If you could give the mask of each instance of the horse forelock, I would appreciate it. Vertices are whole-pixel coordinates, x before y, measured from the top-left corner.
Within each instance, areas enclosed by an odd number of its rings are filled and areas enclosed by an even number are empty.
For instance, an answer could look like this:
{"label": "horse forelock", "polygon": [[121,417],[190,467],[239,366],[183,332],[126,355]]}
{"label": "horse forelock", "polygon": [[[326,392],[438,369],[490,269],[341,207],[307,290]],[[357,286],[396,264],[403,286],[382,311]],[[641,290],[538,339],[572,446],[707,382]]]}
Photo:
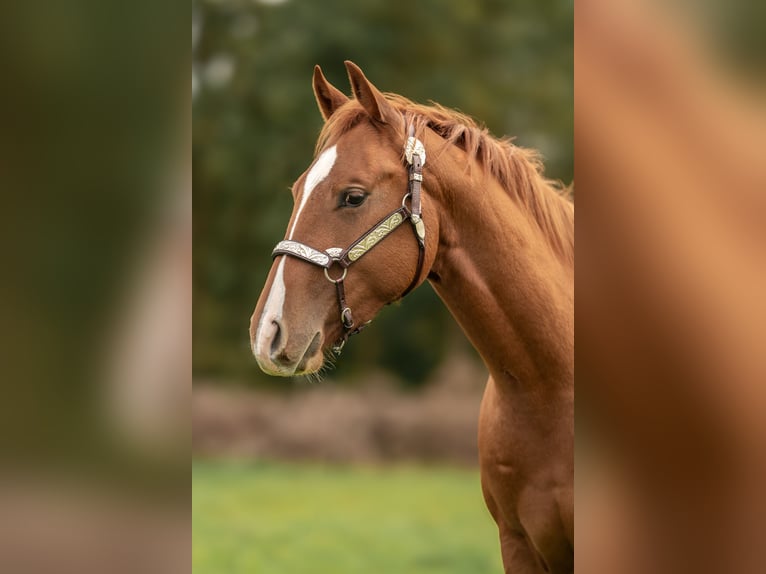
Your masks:
{"label": "horse forelock", "polygon": [[[416,136],[421,137],[426,129],[430,129],[444,140],[446,145],[454,145],[465,151],[469,158],[474,159],[484,172],[495,178],[507,193],[523,207],[543,232],[553,249],[566,260],[572,261],[574,257],[574,207],[571,198],[572,188],[544,177],[542,157],[536,150],[515,146],[510,138],[495,138],[485,126],[479,124],[471,117],[433,102],[429,105],[418,104],[398,94],[385,93],[386,100],[403,115],[405,125],[413,125]],[[363,121],[370,121],[363,107],[352,99],[335,111],[325,124],[318,138],[315,151],[317,155],[331,143],[336,143],[341,137]]]}

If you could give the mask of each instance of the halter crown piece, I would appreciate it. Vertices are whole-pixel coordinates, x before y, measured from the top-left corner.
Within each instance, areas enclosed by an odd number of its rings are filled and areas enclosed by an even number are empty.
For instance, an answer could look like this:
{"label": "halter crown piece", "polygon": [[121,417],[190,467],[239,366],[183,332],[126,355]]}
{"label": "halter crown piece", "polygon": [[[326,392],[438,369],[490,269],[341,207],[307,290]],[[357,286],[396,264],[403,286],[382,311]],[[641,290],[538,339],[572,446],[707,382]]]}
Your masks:
{"label": "halter crown piece", "polygon": [[[410,124],[408,130],[408,138],[405,146],[404,153],[408,166],[408,188],[399,208],[385,216],[345,249],[334,247],[321,251],[298,241],[288,240],[280,241],[272,251],[272,258],[282,255],[289,255],[323,268],[325,276],[336,288],[343,333],[340,338],[333,346],[333,351],[339,355],[349,337],[361,331],[369,322],[355,328],[355,324],[350,307],[346,304],[344,283],[350,265],[359,259],[402,224],[406,220],[410,220],[419,247],[417,266],[413,279],[400,298],[406,296],[416,285],[421,275],[424,260],[425,246],[425,226],[421,216],[421,187],[423,179],[422,170],[426,157],[425,149],[421,141],[414,137],[414,126]],[[336,264],[341,268],[341,275],[334,277],[328,272]],[[405,204],[410,200],[410,208]]]}

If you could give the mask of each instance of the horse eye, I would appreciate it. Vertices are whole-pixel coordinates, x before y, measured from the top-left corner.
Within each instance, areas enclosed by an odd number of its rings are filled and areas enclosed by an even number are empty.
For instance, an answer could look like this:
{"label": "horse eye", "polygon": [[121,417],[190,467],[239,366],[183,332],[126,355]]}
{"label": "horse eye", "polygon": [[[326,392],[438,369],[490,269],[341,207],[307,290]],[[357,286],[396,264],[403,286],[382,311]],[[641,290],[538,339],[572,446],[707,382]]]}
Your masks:
{"label": "horse eye", "polygon": [[344,193],[342,197],[341,206],[344,207],[357,207],[363,204],[366,199],[367,195],[364,191],[358,190],[351,190]]}

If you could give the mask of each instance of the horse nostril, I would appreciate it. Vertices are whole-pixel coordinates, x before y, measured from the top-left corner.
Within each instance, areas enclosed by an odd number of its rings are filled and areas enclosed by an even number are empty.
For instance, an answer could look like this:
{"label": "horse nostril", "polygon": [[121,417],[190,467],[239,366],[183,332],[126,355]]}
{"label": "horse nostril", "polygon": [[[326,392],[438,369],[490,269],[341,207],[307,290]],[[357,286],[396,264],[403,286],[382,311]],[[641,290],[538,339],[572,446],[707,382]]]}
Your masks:
{"label": "horse nostril", "polygon": [[273,361],[278,364],[287,366],[293,364],[293,362],[287,354],[287,353],[283,351],[278,354],[272,357]]}
{"label": "horse nostril", "polygon": [[271,354],[274,355],[279,351],[282,337],[282,331],[280,323],[276,320],[273,320],[272,323],[275,327],[274,334],[272,338],[271,347]]}

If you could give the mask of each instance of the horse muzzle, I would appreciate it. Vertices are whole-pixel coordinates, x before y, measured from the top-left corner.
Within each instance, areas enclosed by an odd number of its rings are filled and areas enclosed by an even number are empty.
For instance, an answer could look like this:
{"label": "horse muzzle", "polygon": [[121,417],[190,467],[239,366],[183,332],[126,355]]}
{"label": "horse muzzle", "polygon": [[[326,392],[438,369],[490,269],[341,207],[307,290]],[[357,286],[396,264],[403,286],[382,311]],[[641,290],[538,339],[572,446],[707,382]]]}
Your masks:
{"label": "horse muzzle", "polygon": [[259,327],[253,342],[253,353],[260,368],[267,374],[277,376],[289,376],[302,375],[314,372],[321,368],[324,361],[321,347],[323,338],[320,331],[308,336],[296,333],[291,335],[284,322],[276,318],[264,318]]}

